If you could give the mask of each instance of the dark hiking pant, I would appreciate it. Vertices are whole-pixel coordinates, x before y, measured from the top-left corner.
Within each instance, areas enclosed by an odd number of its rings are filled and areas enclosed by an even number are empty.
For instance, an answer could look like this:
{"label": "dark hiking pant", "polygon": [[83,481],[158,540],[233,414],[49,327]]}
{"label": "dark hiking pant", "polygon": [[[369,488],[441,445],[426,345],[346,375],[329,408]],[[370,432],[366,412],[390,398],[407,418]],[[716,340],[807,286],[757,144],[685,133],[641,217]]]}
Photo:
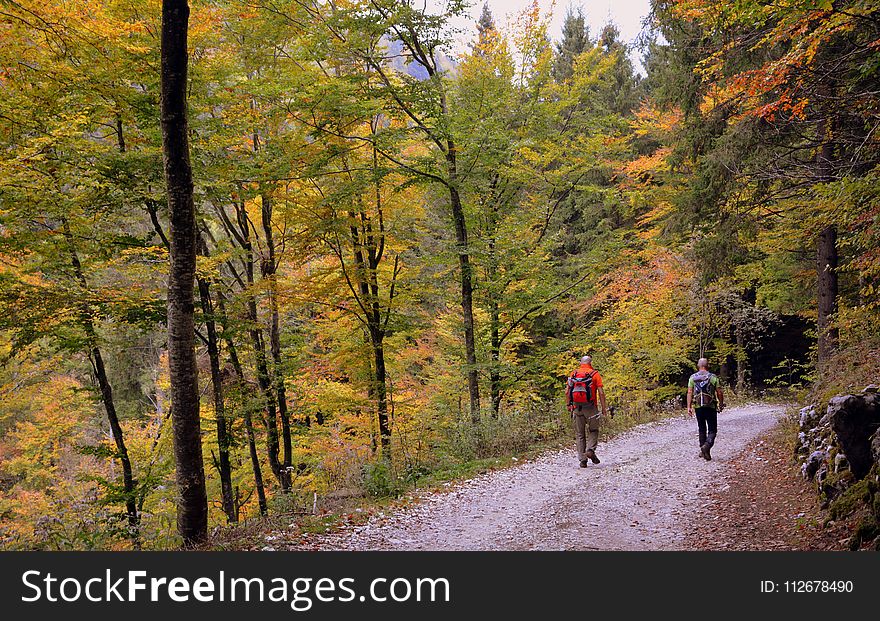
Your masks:
{"label": "dark hiking pant", "polygon": [[717,410],[713,407],[699,407],[695,409],[695,414],[698,426],[700,447],[704,444],[708,444],[710,448],[713,446],[717,433]]}

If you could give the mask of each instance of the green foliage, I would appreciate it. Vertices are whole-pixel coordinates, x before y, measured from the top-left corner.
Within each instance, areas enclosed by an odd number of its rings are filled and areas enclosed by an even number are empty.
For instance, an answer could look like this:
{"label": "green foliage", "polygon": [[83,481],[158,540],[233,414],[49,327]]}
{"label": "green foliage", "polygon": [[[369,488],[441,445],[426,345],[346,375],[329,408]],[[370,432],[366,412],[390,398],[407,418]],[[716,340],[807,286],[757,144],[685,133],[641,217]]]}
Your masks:
{"label": "green foliage", "polygon": [[[505,29],[484,9],[468,52],[453,59],[454,24],[466,14],[466,3],[455,1],[433,10],[411,1],[362,0],[330,5],[281,0],[271,5],[191,1],[189,119],[199,236],[197,275],[211,302],[196,300],[204,452],[213,527],[232,519],[308,511],[316,494],[398,495],[411,486],[494,467],[568,437],[568,418],[559,405],[564,380],[582,354],[592,353],[617,414],[605,430],[611,434],[670,412],[697,355],[745,373],[785,314],[814,318],[814,232],[832,222],[840,228],[841,292],[837,315],[841,348],[874,359],[877,311],[877,170],[868,165],[875,141],[866,139],[864,154],[843,143],[835,161],[855,156],[859,166],[818,182],[788,178],[815,163],[816,121],[828,109],[810,99],[801,119],[781,93],[740,79],[749,72],[778,78],[764,56],[812,62],[778,35],[799,23],[825,63],[838,26],[859,46],[838,90],[868,127],[875,56],[866,34],[840,15],[804,22],[752,1],[713,14],[698,0],[653,3],[658,36],[647,45],[644,79],[613,24],[591,37],[578,10],[568,13],[559,43],[548,39],[549,18],[535,2]],[[168,229],[158,113],[159,3],[28,1],[11,4],[2,19],[0,148],[0,532],[9,546],[67,548],[174,547],[175,492],[165,329]],[[464,253],[472,282],[475,362],[467,363],[461,277]],[[220,512],[220,457],[229,456],[236,516]],[[132,467],[131,492],[124,485],[110,411],[115,409]],[[811,361],[791,359],[780,365],[778,384],[810,376]],[[467,406],[467,375],[475,370],[483,401],[475,422]],[[117,513],[133,495],[140,517],[137,541]],[[742,33],[758,36],[760,51],[738,46]],[[844,139],[864,131],[846,116]],[[735,95],[753,94],[760,115]]]}
{"label": "green foliage", "polygon": [[390,466],[386,460],[379,460],[365,465],[363,469],[363,483],[365,491],[371,496],[378,497],[382,497],[397,496],[401,490],[401,482],[394,474]]}

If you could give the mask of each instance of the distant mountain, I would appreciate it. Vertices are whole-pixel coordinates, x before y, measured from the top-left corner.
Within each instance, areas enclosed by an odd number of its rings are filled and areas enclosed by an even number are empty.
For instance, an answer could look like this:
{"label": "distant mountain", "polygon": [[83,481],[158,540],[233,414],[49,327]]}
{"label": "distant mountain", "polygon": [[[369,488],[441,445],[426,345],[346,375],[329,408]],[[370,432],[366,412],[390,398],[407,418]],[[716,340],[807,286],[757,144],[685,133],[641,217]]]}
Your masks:
{"label": "distant mountain", "polygon": [[[392,68],[399,72],[403,73],[419,80],[427,79],[428,75],[425,69],[418,62],[411,62],[411,58],[408,52],[400,41],[387,39],[385,43]],[[457,65],[456,61],[445,54],[439,53],[436,58],[438,68],[444,72],[451,73],[455,73]]]}

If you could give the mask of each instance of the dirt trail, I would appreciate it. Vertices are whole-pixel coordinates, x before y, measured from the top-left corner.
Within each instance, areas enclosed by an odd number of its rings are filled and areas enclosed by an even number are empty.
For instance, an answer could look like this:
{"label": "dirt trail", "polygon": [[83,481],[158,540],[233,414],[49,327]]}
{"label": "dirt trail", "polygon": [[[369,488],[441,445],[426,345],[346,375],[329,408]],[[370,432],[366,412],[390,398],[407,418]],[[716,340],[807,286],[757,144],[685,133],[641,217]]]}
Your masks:
{"label": "dirt trail", "polygon": [[449,488],[449,492],[426,494],[418,503],[390,515],[372,518],[365,524],[338,533],[311,538],[308,546],[323,549],[373,550],[653,550],[692,548],[688,525],[707,509],[710,491],[724,488],[737,454],[775,424],[782,408],[763,405],[751,405],[724,411],[719,417],[719,432],[711,463],[699,458],[694,420],[682,417],[639,426],[597,447],[603,463],[579,469],[573,449],[554,452],[510,469],[488,473]]}

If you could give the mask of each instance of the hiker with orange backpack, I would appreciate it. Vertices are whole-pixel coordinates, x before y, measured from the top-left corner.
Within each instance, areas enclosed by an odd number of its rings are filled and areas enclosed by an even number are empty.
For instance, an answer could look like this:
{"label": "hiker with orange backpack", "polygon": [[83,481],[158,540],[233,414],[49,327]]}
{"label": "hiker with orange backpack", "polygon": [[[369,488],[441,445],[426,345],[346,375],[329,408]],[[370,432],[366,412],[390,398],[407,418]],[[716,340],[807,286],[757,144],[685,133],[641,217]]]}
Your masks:
{"label": "hiker with orange backpack", "polygon": [[586,468],[589,460],[596,464],[601,463],[595,452],[598,442],[600,424],[608,414],[601,375],[592,367],[590,355],[585,355],[581,359],[579,368],[568,377],[566,392],[566,401],[574,422],[576,434],[576,444],[580,467]]}

